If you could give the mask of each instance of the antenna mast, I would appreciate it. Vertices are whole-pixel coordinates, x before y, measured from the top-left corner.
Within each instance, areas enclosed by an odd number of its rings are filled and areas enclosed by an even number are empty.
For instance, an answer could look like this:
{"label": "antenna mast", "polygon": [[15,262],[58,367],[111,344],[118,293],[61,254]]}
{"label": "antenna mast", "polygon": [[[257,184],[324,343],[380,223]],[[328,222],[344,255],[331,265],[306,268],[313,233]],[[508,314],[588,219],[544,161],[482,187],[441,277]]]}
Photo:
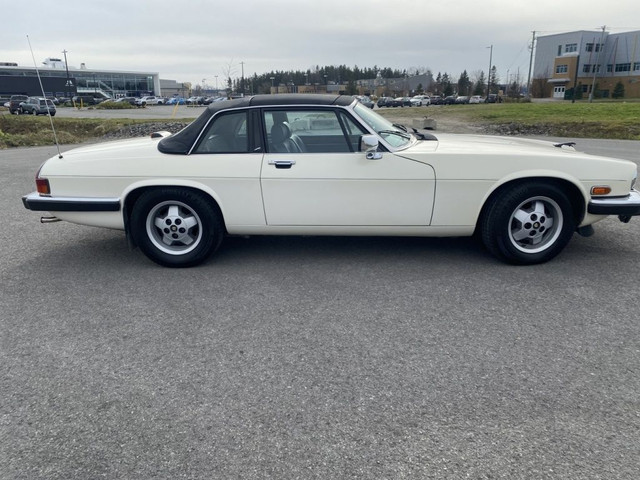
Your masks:
{"label": "antenna mast", "polygon": [[53,122],[53,118],[49,110],[46,97],[41,79],[33,51],[28,34],[27,38],[32,57],[37,76],[42,94],[45,101],[45,105],[49,114],[48,116],[50,120],[51,126],[53,133],[54,139],[57,149],[59,158],[63,158],[58,141],[55,129]]}

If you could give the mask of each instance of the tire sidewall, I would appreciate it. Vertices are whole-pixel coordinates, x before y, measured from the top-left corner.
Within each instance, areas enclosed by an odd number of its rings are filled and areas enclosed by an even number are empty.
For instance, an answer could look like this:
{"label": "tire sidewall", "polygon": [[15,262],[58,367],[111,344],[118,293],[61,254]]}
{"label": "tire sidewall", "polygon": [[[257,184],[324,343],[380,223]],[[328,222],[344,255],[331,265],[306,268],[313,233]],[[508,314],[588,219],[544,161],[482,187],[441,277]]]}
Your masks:
{"label": "tire sidewall", "polygon": [[[130,220],[130,232],[136,244],[148,258],[161,265],[169,267],[189,267],[197,265],[203,262],[217,249],[221,242],[223,234],[223,230],[221,218],[217,210],[204,195],[188,189],[174,188],[163,188],[148,191],[142,194],[134,204]],[[162,251],[154,244],[147,231],[147,220],[150,213],[159,205],[166,202],[176,202],[185,206],[196,214],[200,222],[201,236],[198,244],[194,249],[183,254],[173,254]]]}
{"label": "tire sidewall", "polygon": [[[566,194],[555,184],[537,183],[529,183],[515,186],[496,197],[491,205],[484,223],[482,232],[483,240],[488,249],[495,255],[509,263],[524,265],[542,263],[552,259],[562,251],[570,240],[575,230],[576,223],[572,206]],[[541,199],[547,198],[556,203],[562,213],[562,225],[558,234],[554,241],[541,251],[533,253],[528,253],[519,249],[512,243],[510,231],[511,220],[515,211],[522,203],[534,198]]]}

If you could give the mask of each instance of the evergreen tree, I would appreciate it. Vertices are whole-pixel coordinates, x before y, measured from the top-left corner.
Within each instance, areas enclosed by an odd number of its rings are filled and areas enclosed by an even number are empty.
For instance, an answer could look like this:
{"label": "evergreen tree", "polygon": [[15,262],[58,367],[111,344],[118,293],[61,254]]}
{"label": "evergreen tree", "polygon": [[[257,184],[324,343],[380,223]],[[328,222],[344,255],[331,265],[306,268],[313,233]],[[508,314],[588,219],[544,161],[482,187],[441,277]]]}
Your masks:
{"label": "evergreen tree", "polygon": [[624,98],[625,94],[625,89],[623,83],[619,81],[615,86],[612,94],[612,98]]}

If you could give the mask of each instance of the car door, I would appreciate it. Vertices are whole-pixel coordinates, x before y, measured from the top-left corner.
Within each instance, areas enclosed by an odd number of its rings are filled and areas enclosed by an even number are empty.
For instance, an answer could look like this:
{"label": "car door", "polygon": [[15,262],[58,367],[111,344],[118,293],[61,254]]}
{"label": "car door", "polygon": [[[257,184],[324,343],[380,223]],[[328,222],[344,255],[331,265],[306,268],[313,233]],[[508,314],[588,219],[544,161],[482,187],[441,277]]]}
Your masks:
{"label": "car door", "polygon": [[[359,151],[360,136],[368,133],[345,112],[338,109],[289,109],[263,110],[263,124],[267,141],[267,151],[264,156],[261,171],[261,183],[266,221],[269,226],[428,226],[431,217],[435,185],[434,172],[429,165],[407,159],[390,152],[384,152],[379,160],[367,159],[366,153]],[[277,145],[281,123],[286,123],[290,131],[291,141],[288,148]]]}

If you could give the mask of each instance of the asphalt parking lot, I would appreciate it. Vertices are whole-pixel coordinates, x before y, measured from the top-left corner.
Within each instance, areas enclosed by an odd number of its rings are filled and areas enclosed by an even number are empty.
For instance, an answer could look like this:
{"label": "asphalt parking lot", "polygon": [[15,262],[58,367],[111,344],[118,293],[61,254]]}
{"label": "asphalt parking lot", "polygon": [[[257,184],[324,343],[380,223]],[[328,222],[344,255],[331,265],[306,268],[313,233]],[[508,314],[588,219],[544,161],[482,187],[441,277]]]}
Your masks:
{"label": "asphalt parking lot", "polygon": [[[204,266],[183,270],[163,269],[136,251],[129,251],[122,232],[59,223],[40,225],[38,214],[24,209],[20,197],[34,189],[34,174],[42,161],[56,153],[54,146],[0,151],[0,194],[5,214],[0,236],[0,339],[0,477],[4,479],[212,479],[292,478],[357,479],[631,479],[640,477],[640,218],[625,225],[612,218],[599,223],[593,238],[574,237],[565,251],[550,264],[514,268],[497,262],[472,239],[278,237],[233,238]],[[594,153],[613,152],[636,160],[640,142],[578,141]]]}

